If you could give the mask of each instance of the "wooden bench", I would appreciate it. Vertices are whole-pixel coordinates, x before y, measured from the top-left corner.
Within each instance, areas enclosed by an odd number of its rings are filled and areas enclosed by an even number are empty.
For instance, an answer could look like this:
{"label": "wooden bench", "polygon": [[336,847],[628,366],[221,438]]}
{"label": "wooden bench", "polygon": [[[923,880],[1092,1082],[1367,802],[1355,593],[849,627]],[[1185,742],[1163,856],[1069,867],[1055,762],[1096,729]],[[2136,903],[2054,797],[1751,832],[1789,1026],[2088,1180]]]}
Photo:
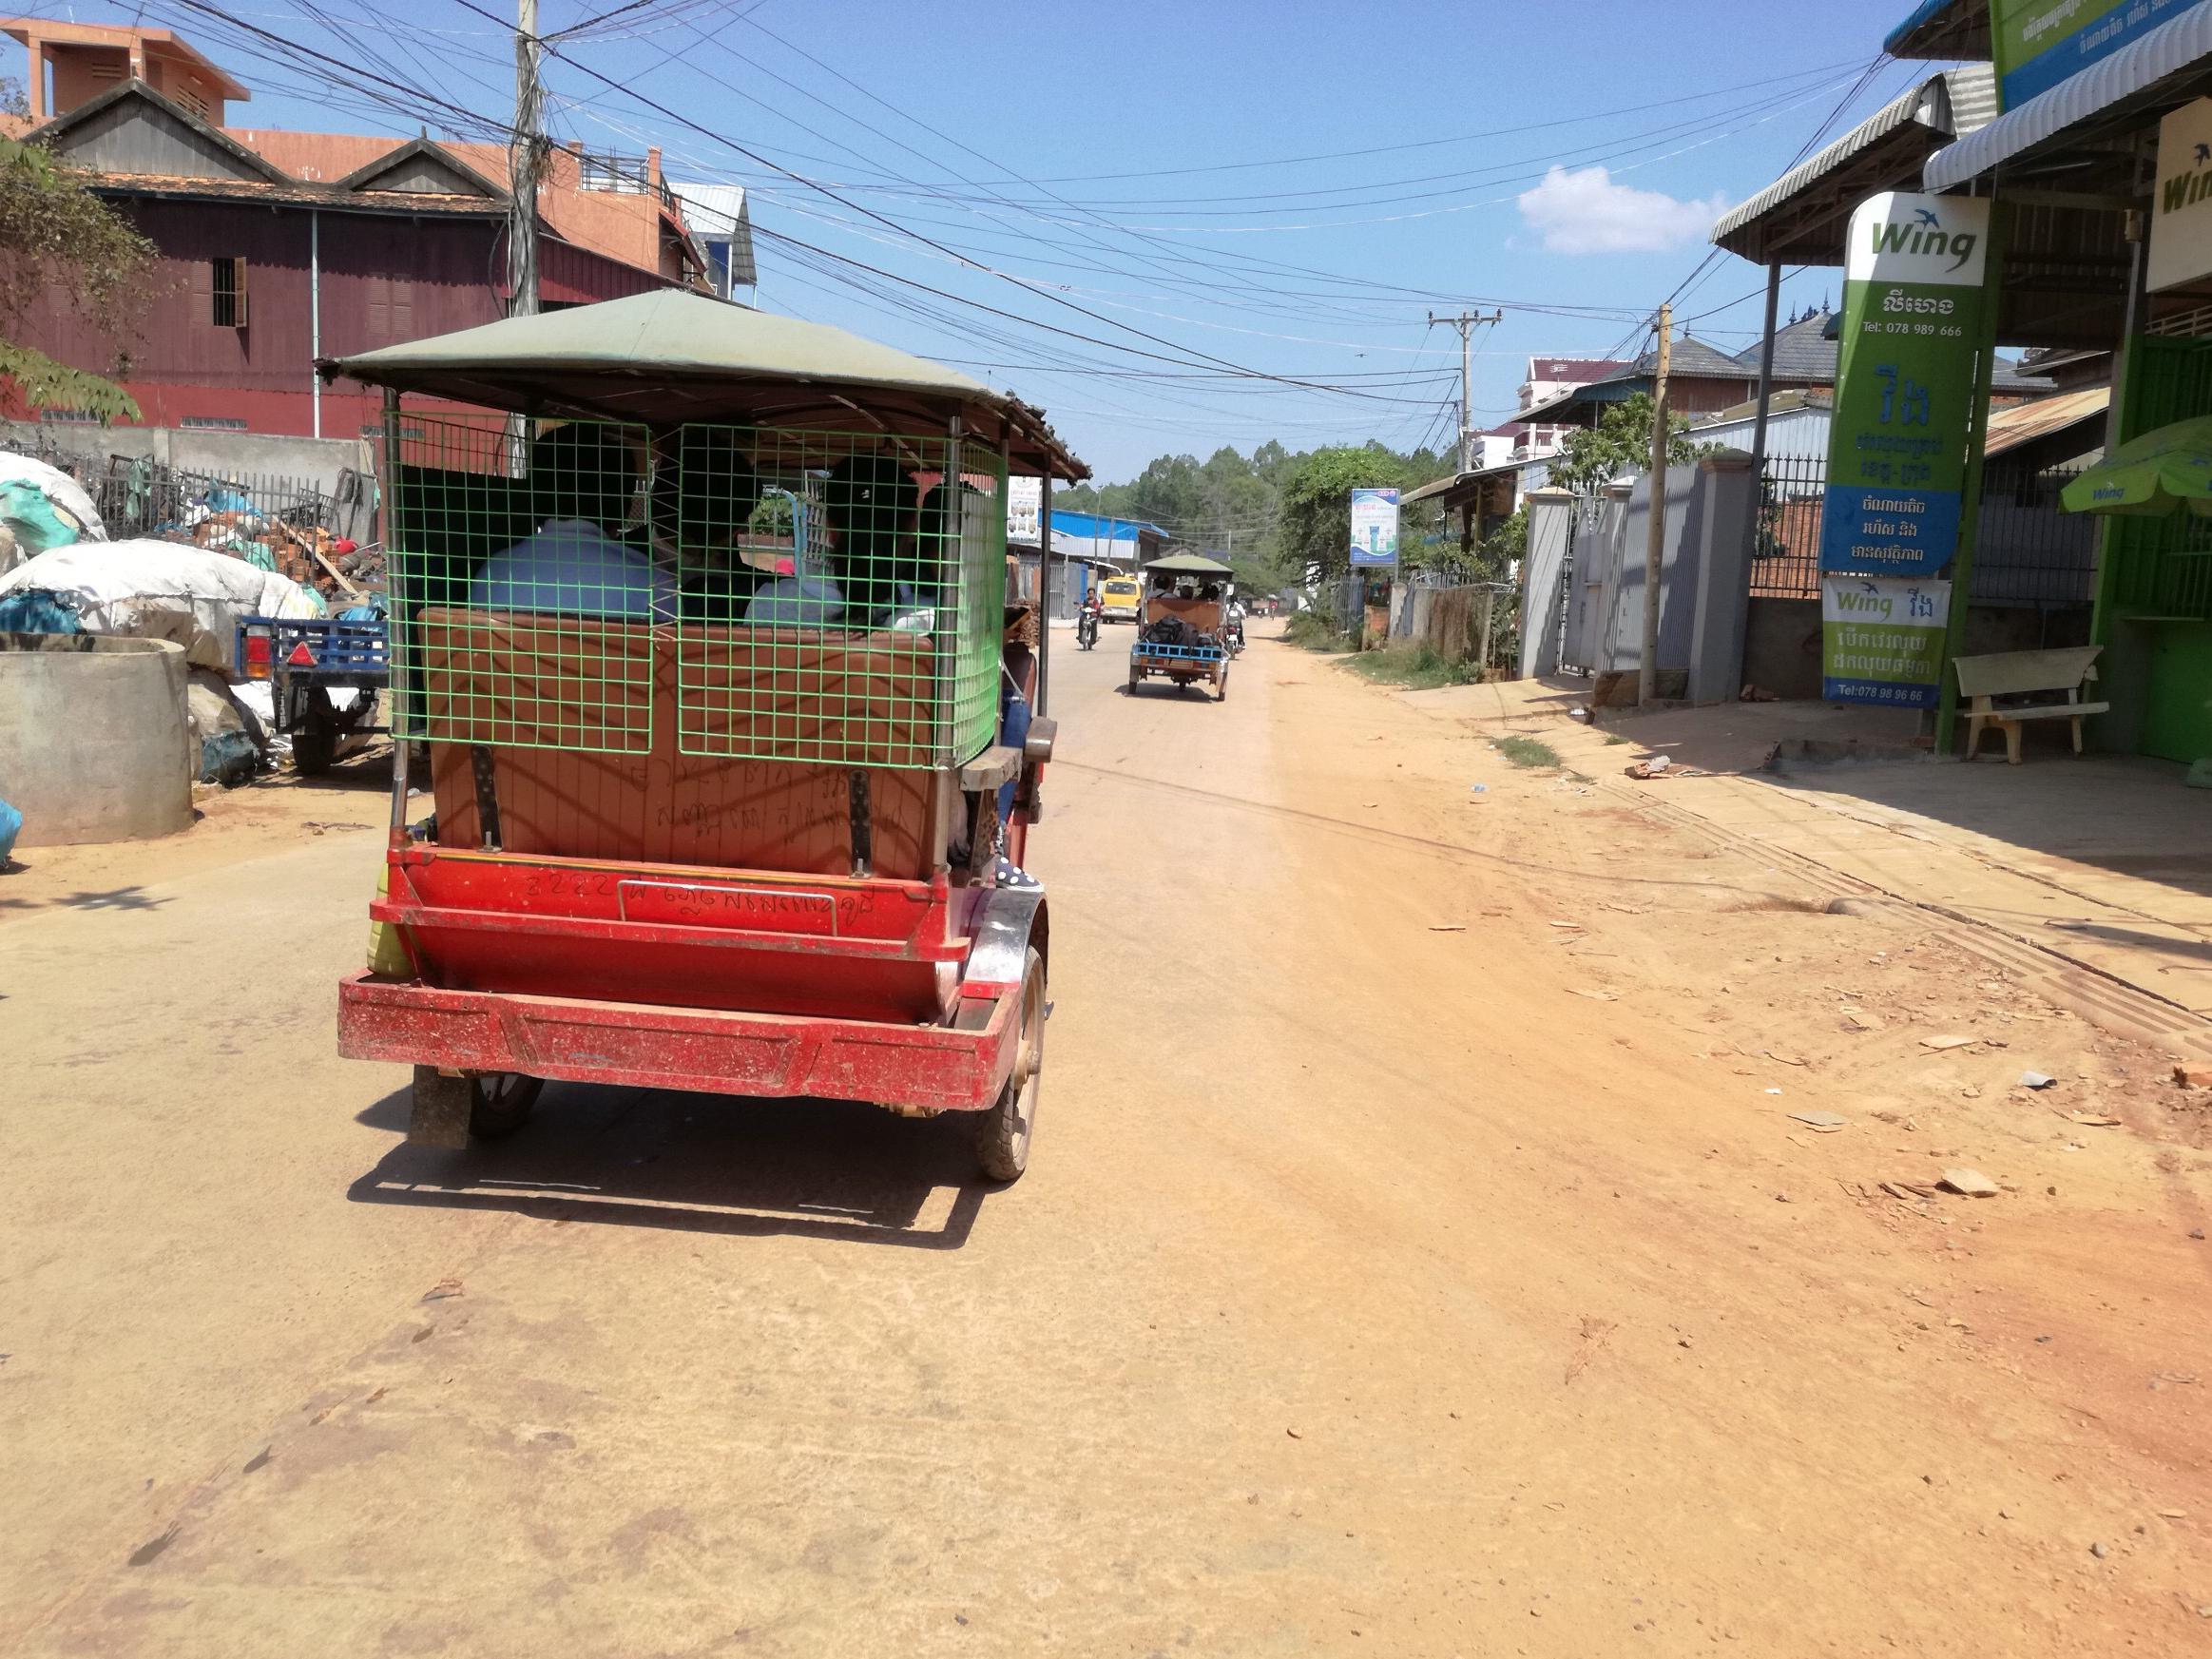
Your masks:
{"label": "wooden bench", "polygon": [[[2088,646],[1996,653],[1954,659],[1960,695],[1971,699],[1967,759],[1975,759],[1983,732],[1993,725],[2004,733],[2009,764],[2021,763],[2021,725],[2029,721],[2063,718],[2070,720],[2073,750],[2083,752],[2083,716],[2108,710],[2107,702],[2081,702],[2081,687],[2095,677],[2094,663],[2102,647]],[[2064,692],[2064,703],[2029,701]]]}

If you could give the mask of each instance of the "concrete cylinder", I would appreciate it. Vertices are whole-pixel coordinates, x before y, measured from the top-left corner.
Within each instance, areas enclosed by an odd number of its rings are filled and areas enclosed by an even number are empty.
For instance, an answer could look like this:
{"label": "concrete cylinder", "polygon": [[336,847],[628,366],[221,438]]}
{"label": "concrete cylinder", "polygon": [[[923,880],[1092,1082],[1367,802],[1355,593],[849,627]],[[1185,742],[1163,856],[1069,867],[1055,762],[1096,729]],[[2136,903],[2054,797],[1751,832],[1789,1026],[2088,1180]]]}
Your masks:
{"label": "concrete cylinder", "polygon": [[0,796],[24,815],[18,848],[156,838],[179,832],[192,823],[192,764],[185,712],[186,662],[183,648],[168,641],[101,636],[0,633]]}

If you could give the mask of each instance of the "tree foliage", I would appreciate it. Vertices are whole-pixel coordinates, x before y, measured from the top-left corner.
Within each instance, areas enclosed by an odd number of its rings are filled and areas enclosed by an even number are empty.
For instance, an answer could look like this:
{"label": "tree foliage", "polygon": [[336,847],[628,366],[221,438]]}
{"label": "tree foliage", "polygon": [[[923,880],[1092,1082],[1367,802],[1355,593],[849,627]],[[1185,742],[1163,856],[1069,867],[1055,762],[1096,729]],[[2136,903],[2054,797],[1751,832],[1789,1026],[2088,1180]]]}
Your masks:
{"label": "tree foliage", "polygon": [[[104,420],[138,418],[140,409],[123,389],[99,376],[57,361],[21,339],[22,320],[34,299],[50,293],[63,294],[79,316],[92,320],[111,335],[139,309],[145,279],[158,255],[155,247],[89,188],[84,175],[62,165],[42,147],[0,138],[0,394],[10,394],[29,409],[61,407],[89,411]],[[115,368],[124,373],[125,363],[119,351]]]}
{"label": "tree foliage", "polygon": [[[1606,407],[1596,427],[1572,431],[1564,439],[1560,455],[1548,463],[1549,482],[1581,494],[1591,494],[1618,476],[1640,474],[1649,468],[1655,406],[1649,395],[1639,392],[1621,403]],[[1670,414],[1667,460],[1670,466],[1687,463],[1714,447],[1695,444],[1685,436],[1688,423],[1683,415]]]}
{"label": "tree foliage", "polygon": [[[1224,445],[1202,462],[1191,454],[1157,456],[1128,484],[1081,486],[1054,493],[1054,507],[1157,524],[1179,545],[1227,559],[1245,588],[1261,591],[1304,582],[1312,566],[1333,574],[1345,569],[1349,546],[1349,492],[1352,487],[1412,487],[1449,473],[1452,462],[1425,449],[1407,455],[1375,442],[1297,453],[1271,439],[1247,455]],[[1428,546],[1433,526],[1417,508],[1409,509],[1401,544]]]}

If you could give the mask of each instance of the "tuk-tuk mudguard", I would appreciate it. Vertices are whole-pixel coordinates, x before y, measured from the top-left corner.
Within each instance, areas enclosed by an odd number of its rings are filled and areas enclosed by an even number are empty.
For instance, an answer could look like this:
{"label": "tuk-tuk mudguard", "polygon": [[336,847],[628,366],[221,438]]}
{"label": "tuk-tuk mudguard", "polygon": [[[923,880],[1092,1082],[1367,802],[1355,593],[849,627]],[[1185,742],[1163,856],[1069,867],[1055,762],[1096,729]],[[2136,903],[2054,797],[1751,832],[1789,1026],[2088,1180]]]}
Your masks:
{"label": "tuk-tuk mudguard", "polygon": [[[350,1057],[555,1079],[759,1096],[811,1096],[949,1110],[980,1110],[995,1103],[1015,1060],[1027,949],[1045,943],[1045,891],[1035,885],[974,890],[962,940],[944,937],[944,908],[962,890],[891,881],[832,881],[738,872],[611,871],[506,857],[409,848],[394,854],[393,895],[376,900],[372,915],[399,930],[419,973],[408,981],[368,974],[340,982],[339,1051]],[[831,1016],[818,1011],[680,1005],[710,1001],[704,988],[754,968],[790,995],[817,979],[850,997],[875,977],[952,974],[958,962],[958,1018],[950,1026],[904,1017]],[[633,960],[650,998],[609,996],[605,962]],[[681,963],[691,983],[681,991],[644,977],[644,962]],[[501,965],[492,984],[467,981]]]}

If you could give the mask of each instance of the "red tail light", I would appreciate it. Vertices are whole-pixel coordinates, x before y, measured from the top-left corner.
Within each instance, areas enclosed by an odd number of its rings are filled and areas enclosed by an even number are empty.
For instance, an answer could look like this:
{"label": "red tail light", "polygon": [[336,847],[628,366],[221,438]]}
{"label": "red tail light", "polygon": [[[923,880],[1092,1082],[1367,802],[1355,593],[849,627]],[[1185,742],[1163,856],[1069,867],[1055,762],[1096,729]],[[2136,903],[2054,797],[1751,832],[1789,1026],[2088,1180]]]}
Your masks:
{"label": "red tail light", "polygon": [[272,643],[270,635],[265,629],[250,628],[246,631],[244,672],[247,679],[268,679],[271,669]]}

